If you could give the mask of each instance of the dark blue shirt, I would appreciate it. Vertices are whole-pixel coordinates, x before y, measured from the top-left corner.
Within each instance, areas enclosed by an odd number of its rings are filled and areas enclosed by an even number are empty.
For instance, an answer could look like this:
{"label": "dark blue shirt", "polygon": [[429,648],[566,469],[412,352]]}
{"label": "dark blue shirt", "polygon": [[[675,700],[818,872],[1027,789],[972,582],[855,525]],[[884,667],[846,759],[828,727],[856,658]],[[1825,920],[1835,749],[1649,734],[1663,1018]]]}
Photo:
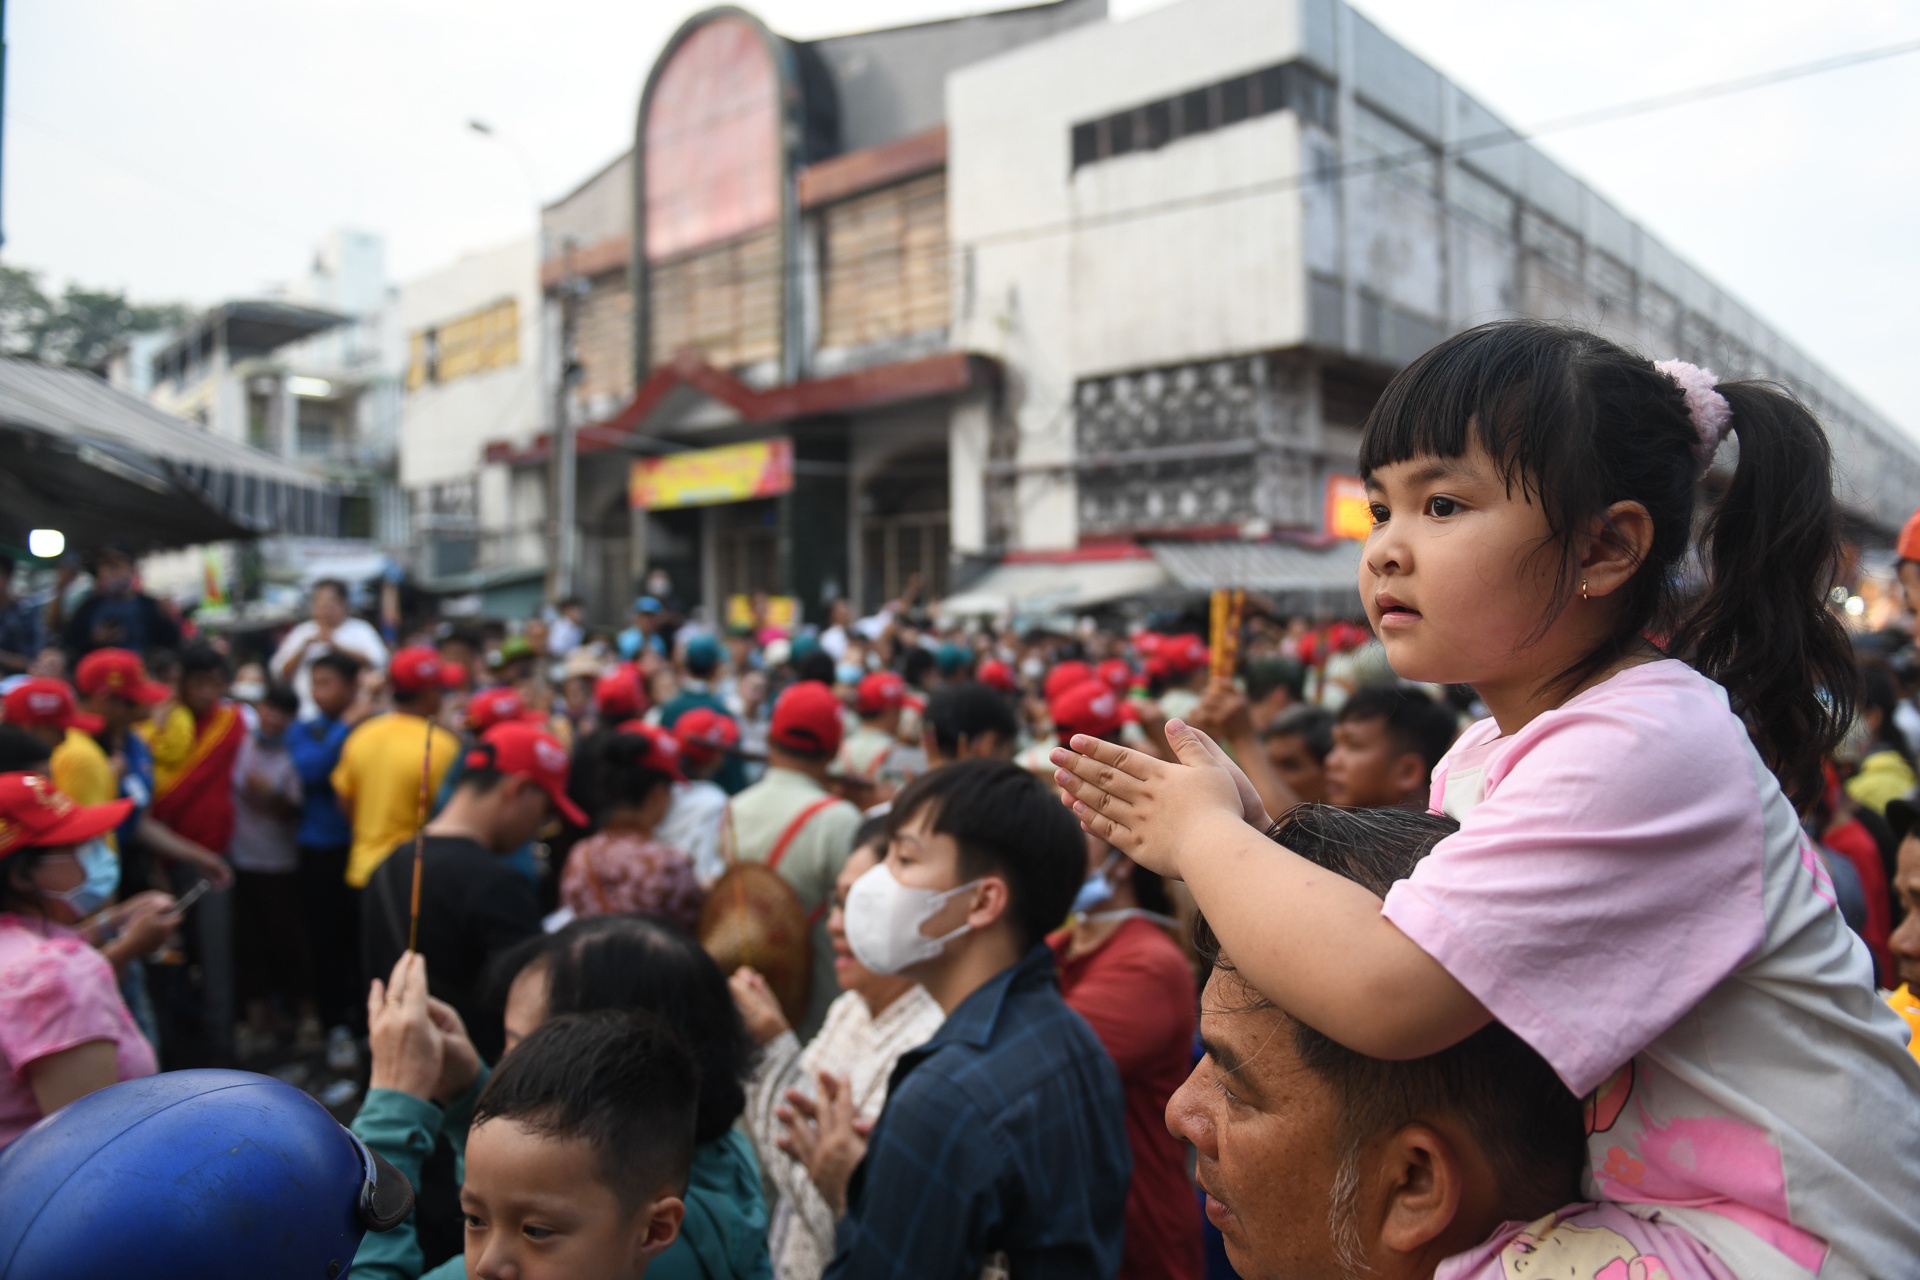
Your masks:
{"label": "dark blue shirt", "polygon": [[41,609],[21,600],[14,600],[0,607],[0,651],[15,655],[31,662],[44,646],[44,630],[41,619]]}
{"label": "dark blue shirt", "polygon": [[[154,784],[154,762],[150,746],[137,734],[128,732],[118,747],[124,763],[120,786],[120,797],[134,800],[134,806],[117,831],[123,849],[136,837],[140,821],[151,802]],[[103,741],[101,745],[111,753],[115,748]]]}
{"label": "dark blue shirt", "polygon": [[286,746],[302,785],[303,806],[296,830],[296,843],[303,847],[320,849],[347,848],[352,844],[352,825],[341,810],[330,779],[351,727],[337,719],[320,715],[298,721],[287,734]]}
{"label": "dark blue shirt", "polygon": [[964,1000],[928,1043],[903,1055],[890,1079],[888,1099],[849,1187],[848,1212],[839,1225],[836,1256],[824,1275],[829,1280],[865,1280],[870,1277],[978,1279],[989,1256],[1004,1251],[1017,1280],[1114,1277],[1120,1267],[1131,1156],[1125,1129],[1123,1089],[1115,1066],[1088,1024],[1064,1003],[1056,983],[1052,951],[1042,944]]}

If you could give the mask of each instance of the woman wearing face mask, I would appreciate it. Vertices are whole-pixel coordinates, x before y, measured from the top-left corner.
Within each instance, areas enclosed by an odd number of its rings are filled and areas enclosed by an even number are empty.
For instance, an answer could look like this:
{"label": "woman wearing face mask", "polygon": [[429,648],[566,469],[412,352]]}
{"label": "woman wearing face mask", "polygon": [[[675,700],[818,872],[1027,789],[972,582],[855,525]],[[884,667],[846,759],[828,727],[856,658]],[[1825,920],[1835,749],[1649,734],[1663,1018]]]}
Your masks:
{"label": "woman wearing face mask", "polygon": [[834,1253],[836,1218],[813,1178],[845,1184],[858,1151],[852,1144],[832,1142],[833,1124],[815,1124],[794,1110],[793,1094],[870,1122],[878,1116],[885,1102],[889,1077],[902,1054],[925,1043],[943,1023],[945,1014],[924,988],[908,977],[873,973],[855,958],[845,936],[845,901],[853,882],[884,860],[887,840],[884,818],[868,819],[856,834],[854,848],[836,880],[826,927],[834,949],[835,976],[843,994],[835,1000],[819,1033],[803,1048],[764,977],[748,967],[736,970],[728,982],[749,1032],[761,1046],[761,1057],[747,1085],[746,1125],[778,1198],[773,1207],[769,1241],[777,1280],[817,1280]]}
{"label": "woman wearing face mask", "polygon": [[39,1119],[82,1096],[121,1081],[152,1074],[157,1068],[153,1049],[139,1031],[119,991],[111,963],[80,936],[72,927],[110,901],[119,879],[119,862],[102,838],[128,817],[131,800],[81,807],[37,773],[0,773],[0,1147],[5,1147]]}
{"label": "woman wearing face mask", "polygon": [[1161,878],[1091,835],[1086,835],[1089,874],[1075,902],[1068,927],[1051,935],[1062,996],[1090,1025],[1118,1067],[1125,1096],[1125,1126],[1134,1162],[1126,1209],[1127,1228],[1120,1278],[1196,1280],[1203,1274],[1200,1223],[1187,1176],[1184,1144],[1169,1134],[1164,1118],[1168,1100],[1188,1077],[1195,1025],[1193,975],[1180,948],[1169,935],[1174,911]]}

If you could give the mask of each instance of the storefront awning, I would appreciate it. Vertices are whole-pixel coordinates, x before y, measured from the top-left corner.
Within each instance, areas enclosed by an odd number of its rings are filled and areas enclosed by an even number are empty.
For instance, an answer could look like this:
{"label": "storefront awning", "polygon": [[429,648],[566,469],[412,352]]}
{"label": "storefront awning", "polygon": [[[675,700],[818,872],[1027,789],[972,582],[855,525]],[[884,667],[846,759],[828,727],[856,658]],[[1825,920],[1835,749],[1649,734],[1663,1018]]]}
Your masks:
{"label": "storefront awning", "polygon": [[1028,560],[998,564],[965,590],[938,603],[937,612],[950,617],[995,617],[1020,615],[1071,614],[1121,599],[1164,591],[1172,582],[1156,559],[1140,556],[1115,559]]}
{"label": "storefront awning", "polygon": [[172,416],[86,372],[0,357],[0,539],[19,544],[34,527],[60,529],[75,550],[116,543],[138,552],[275,533],[327,537],[341,534],[340,490],[291,463]]}
{"label": "storefront awning", "polygon": [[1322,548],[1287,542],[1161,542],[1148,545],[1155,561],[1180,588],[1196,592],[1240,588],[1268,595],[1282,608],[1357,614],[1360,604],[1357,583],[1363,544],[1343,539]]}

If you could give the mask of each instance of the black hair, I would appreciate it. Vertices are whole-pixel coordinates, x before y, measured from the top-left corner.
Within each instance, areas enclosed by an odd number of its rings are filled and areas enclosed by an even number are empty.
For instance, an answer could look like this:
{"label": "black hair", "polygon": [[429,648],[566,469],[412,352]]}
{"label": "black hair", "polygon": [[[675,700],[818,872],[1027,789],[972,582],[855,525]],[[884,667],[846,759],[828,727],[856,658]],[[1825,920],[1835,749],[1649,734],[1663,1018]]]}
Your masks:
{"label": "black hair", "polygon": [[1244,666],[1244,676],[1248,700],[1260,702],[1278,689],[1285,688],[1296,702],[1303,700],[1305,691],[1305,670],[1298,662],[1283,658],[1258,658],[1247,661]]}
{"label": "black hair", "polygon": [[231,669],[225,655],[204,642],[191,642],[181,651],[179,657],[179,679],[183,681],[193,676],[208,673],[219,673],[223,678],[231,676]]}
{"label": "black hair", "polygon": [[17,565],[15,557],[0,552],[0,577],[10,577],[14,575]]}
{"label": "black hair", "polygon": [[300,708],[299,695],[291,686],[283,682],[273,681],[268,683],[260,704],[279,710],[289,716],[297,716]]}
{"label": "black hair", "polygon": [[[1389,1062],[1356,1053],[1290,1016],[1285,1020],[1302,1065],[1330,1086],[1338,1097],[1342,1143],[1351,1154],[1371,1138],[1439,1113],[1456,1117],[1482,1145],[1498,1181],[1498,1203],[1529,1219],[1575,1196],[1588,1161],[1581,1100],[1570,1092],[1540,1055],[1500,1022],[1492,1022],[1446,1050],[1416,1059]],[[1303,803],[1275,822],[1268,835],[1300,856],[1382,896],[1458,825],[1451,818],[1398,809],[1351,810]],[[1209,970],[1234,971],[1203,915],[1194,921],[1194,948]],[[1248,1010],[1271,1006],[1243,981]]]}
{"label": "black hair", "polygon": [[694,1154],[700,1074],[694,1057],[659,1017],[632,1011],[603,1010],[548,1018],[500,1061],[474,1108],[474,1125],[494,1119],[512,1120],[548,1137],[587,1140],[594,1153],[602,1181],[615,1193],[625,1211],[631,1214],[657,1193],[685,1195]]}
{"label": "black hair", "polygon": [[596,759],[592,768],[594,810],[602,815],[613,808],[644,805],[655,790],[672,785],[672,778],[665,772],[641,764],[651,753],[651,741],[638,734],[616,732],[595,743]]}
{"label": "black hair", "polygon": [[1820,792],[1822,762],[1851,722],[1855,684],[1847,635],[1825,601],[1838,565],[1838,509],[1833,495],[1831,445],[1810,411],[1780,386],[1750,379],[1719,383],[1740,447],[1730,482],[1703,522],[1699,562],[1706,579],[1695,600],[1683,599],[1698,480],[1697,433],[1679,385],[1638,354],[1582,329],[1532,320],[1510,320],[1472,328],[1426,351],[1392,379],[1364,425],[1359,461],[1363,475],[1417,456],[1459,457],[1476,443],[1499,465],[1508,488],[1539,502],[1552,536],[1542,550],[1557,554],[1556,603],[1541,632],[1576,598],[1575,537],[1619,501],[1638,502],[1652,518],[1653,539],[1641,564],[1618,593],[1616,625],[1605,641],[1554,682],[1568,690],[1651,640],[1724,687],[1760,753],[1790,798],[1803,807]]}
{"label": "black hair", "polygon": [[864,818],[856,829],[850,848],[856,850],[877,843],[884,844],[889,835],[889,820],[887,814]]}
{"label": "black hair", "polygon": [[330,650],[315,658],[310,669],[325,668],[332,671],[350,686],[358,682],[364,663],[354,654],[339,650]]}
{"label": "black hair", "polygon": [[51,749],[41,738],[15,725],[0,723],[0,773],[29,772],[49,772]]}
{"label": "black hair", "polygon": [[1900,700],[1894,671],[1885,660],[1875,657],[1863,657],[1857,662],[1858,680],[1857,710],[1863,713],[1869,709],[1880,711],[1880,725],[1875,738],[1875,746],[1895,751],[1911,764],[1912,758],[1910,745],[1895,721],[1895,713]]}
{"label": "black hair", "polygon": [[[475,766],[463,765],[456,784],[456,790],[467,790],[478,796],[488,795],[509,775],[490,764]],[[486,752],[488,761],[492,759],[491,752],[487,744],[482,743],[474,747],[474,751]]]}
{"label": "black hair", "polygon": [[351,598],[349,590],[345,582],[337,578],[328,577],[315,580],[310,589],[310,595],[316,595],[323,590],[331,591],[339,598],[343,605],[348,604]]}
{"label": "black hair", "polygon": [[180,655],[175,651],[163,648],[149,649],[143,656],[143,663],[150,678],[161,683],[171,683],[179,673],[181,664]]}
{"label": "black hair", "polygon": [[17,886],[20,881],[29,881],[34,870],[50,851],[44,848],[30,848],[17,849],[0,861],[0,909],[22,915],[42,915],[43,911],[36,894],[23,894]]}
{"label": "black hair", "polygon": [[1317,761],[1323,765],[1332,748],[1332,732],[1335,721],[1333,713],[1322,707],[1302,705],[1288,708],[1260,733],[1262,741],[1285,736],[1298,736]]}
{"label": "black hair", "polygon": [[733,1002],[726,978],[715,961],[692,937],[659,916],[620,913],[577,920],[555,933],[535,936],[501,956],[493,972],[496,994],[531,964],[546,965],[547,1016],[598,1010],[640,1010],[660,1017],[695,1054],[702,1078],[694,1140],[702,1145],[724,1135],[746,1109],[745,1084],[759,1052]]}
{"label": "black hair", "polygon": [[951,836],[959,847],[959,876],[962,883],[997,873],[1008,883],[1011,902],[1007,912],[1023,951],[1063,923],[1086,876],[1086,849],[1078,822],[1037,779],[1008,760],[971,759],[933,769],[910,782],[896,795],[889,816],[889,835],[894,835],[924,810],[931,809],[929,826],[934,833]]}
{"label": "black hair", "polygon": [[835,682],[835,660],[823,650],[815,649],[798,660],[794,665],[796,677],[795,683],[811,680],[832,687]]}
{"label": "black hair", "polygon": [[1136,900],[1141,908],[1159,915],[1171,917],[1175,915],[1175,905],[1167,888],[1165,878],[1158,873],[1136,862],[1129,861],[1131,866],[1130,879]]}
{"label": "black hair", "polygon": [[1354,692],[1335,716],[1335,725],[1376,720],[1385,721],[1385,731],[1399,753],[1418,753],[1425,762],[1429,775],[1445,754],[1458,732],[1458,722],[1454,712],[1421,693],[1394,686],[1366,686]]}
{"label": "black hair", "polygon": [[924,689],[928,676],[936,671],[937,657],[935,653],[920,645],[914,645],[906,651],[902,664],[902,675],[908,685]]}
{"label": "black hair", "polygon": [[976,741],[990,733],[1009,748],[1017,743],[1018,725],[1012,708],[1006,699],[992,689],[974,680],[957,680],[941,685],[929,695],[924,721],[931,730],[936,747],[943,756],[958,756],[964,741]]}

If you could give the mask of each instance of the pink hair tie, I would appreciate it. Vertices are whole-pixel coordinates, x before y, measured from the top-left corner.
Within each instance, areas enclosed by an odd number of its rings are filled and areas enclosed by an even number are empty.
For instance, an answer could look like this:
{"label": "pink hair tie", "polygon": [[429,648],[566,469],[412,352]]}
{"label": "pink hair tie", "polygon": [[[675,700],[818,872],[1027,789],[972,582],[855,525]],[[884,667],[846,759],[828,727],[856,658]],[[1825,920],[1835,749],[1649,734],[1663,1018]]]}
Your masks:
{"label": "pink hair tie", "polygon": [[1672,379],[1683,392],[1689,415],[1698,436],[1694,451],[1698,471],[1704,475],[1711,465],[1716,452],[1731,428],[1732,409],[1728,401],[1717,389],[1717,374],[1682,360],[1655,361],[1654,368]]}

